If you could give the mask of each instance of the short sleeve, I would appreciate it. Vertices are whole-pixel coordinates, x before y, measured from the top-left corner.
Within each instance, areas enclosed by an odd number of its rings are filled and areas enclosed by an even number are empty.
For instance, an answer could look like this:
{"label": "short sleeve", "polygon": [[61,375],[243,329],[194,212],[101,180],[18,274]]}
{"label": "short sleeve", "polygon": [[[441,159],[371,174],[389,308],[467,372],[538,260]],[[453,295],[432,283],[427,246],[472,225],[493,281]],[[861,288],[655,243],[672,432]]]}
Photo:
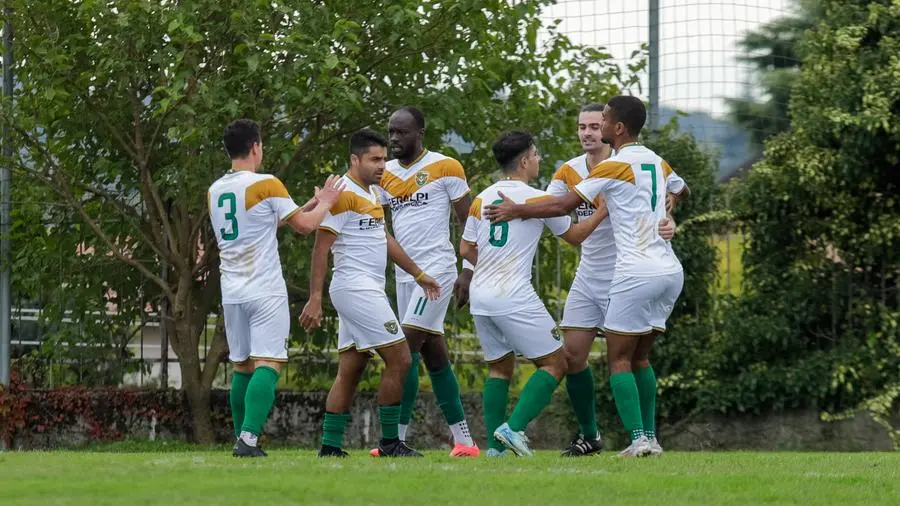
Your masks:
{"label": "short sleeve", "polygon": [[559,179],[554,178],[548,185],[546,191],[550,194],[554,196],[562,196],[568,193],[569,189],[566,183]]}
{"label": "short sleeve", "polygon": [[329,231],[337,235],[341,233],[350,216],[349,211],[352,207],[352,192],[344,190],[341,194],[338,199],[326,215],[319,228],[325,230]]}
{"label": "short sleeve", "polygon": [[608,159],[602,162],[593,168],[587,178],[578,183],[574,189],[585,201],[592,205],[598,195],[610,188],[616,182],[621,182],[633,184],[635,183],[634,173],[630,164],[615,160]]}
{"label": "short sleeve", "polygon": [[559,216],[557,217],[544,218],[544,223],[554,236],[559,236],[565,233],[570,229],[572,220],[569,216]]}
{"label": "short sleeve", "polygon": [[468,194],[470,190],[463,167],[456,159],[448,158],[441,162],[440,176],[443,187],[451,201],[456,201]]}
{"label": "short sleeve", "polygon": [[299,210],[299,206],[293,201],[283,183],[277,177],[267,177],[256,182],[250,185],[246,188],[245,200],[246,209],[250,209],[258,205],[262,206],[276,215],[279,221],[284,221]]}
{"label": "short sleeve", "polygon": [[583,180],[575,186],[574,191],[579,194],[583,200],[592,205],[594,201],[602,192],[606,186],[606,180],[599,178],[594,178],[590,177]]}
{"label": "short sleeve", "polygon": [[663,161],[662,164],[664,173],[666,177],[666,189],[667,193],[679,194],[684,191],[686,184],[683,178],[677,175],[675,172],[667,162]]}
{"label": "short sleeve", "polygon": [[381,206],[389,205],[390,198],[384,188],[379,185],[375,186],[378,200]]}
{"label": "short sleeve", "polygon": [[477,230],[481,220],[481,212],[482,202],[481,198],[476,197],[470,206],[470,207],[466,223],[462,236],[463,240],[473,243],[477,243]]}

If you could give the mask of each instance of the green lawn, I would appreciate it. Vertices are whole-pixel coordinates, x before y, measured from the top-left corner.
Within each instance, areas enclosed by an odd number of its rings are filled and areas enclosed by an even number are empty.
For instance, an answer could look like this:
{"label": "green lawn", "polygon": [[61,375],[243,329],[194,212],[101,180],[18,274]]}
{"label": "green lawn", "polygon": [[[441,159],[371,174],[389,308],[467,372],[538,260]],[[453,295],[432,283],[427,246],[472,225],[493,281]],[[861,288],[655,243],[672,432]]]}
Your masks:
{"label": "green lawn", "polygon": [[534,458],[454,460],[434,451],[421,460],[372,459],[357,449],[349,460],[318,460],[311,451],[275,450],[267,460],[235,460],[224,451],[179,451],[133,453],[99,452],[44,452],[0,453],[0,501],[1,505],[98,504],[124,505],[151,504],[179,506],[189,505],[350,504],[438,505],[525,504],[624,504],[673,506],[680,504],[897,504],[900,497],[900,453],[835,454],[817,453],[670,453],[659,459],[620,459],[611,454],[569,461],[545,451]]}

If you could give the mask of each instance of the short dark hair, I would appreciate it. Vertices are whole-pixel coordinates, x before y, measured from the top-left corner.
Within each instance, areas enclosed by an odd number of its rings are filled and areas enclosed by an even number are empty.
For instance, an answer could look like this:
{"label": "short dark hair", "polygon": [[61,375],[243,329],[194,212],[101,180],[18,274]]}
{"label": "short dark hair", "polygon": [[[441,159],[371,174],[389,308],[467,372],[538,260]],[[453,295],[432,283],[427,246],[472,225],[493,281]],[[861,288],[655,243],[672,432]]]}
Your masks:
{"label": "short dark hair", "polygon": [[239,159],[248,156],[253,145],[261,142],[261,138],[259,125],[255,121],[243,118],[235,120],[226,127],[223,136],[223,141],[225,148],[231,159]]}
{"label": "short dark hair", "polygon": [[509,172],[514,171],[519,160],[534,144],[533,136],[525,131],[516,130],[506,132],[496,141],[492,148],[493,153],[496,160],[505,172]]}
{"label": "short dark hair", "polygon": [[617,96],[610,99],[607,105],[611,111],[615,120],[624,124],[629,134],[635,136],[639,134],[645,123],[647,114],[646,109],[643,103],[639,98],[632,96]]}
{"label": "short dark hair", "polygon": [[582,107],[580,111],[581,113],[588,112],[601,112],[604,110],[605,104],[599,103],[591,103]]}
{"label": "short dark hair", "polygon": [[355,132],[351,135],[349,145],[351,154],[354,154],[360,156],[366,152],[370,147],[375,146],[387,147],[388,143],[386,139],[375,131],[369,128],[364,128]]}
{"label": "short dark hair", "polygon": [[414,118],[417,128],[424,129],[426,125],[424,115],[419,109],[414,106],[404,106],[397,110],[400,111],[406,111]]}

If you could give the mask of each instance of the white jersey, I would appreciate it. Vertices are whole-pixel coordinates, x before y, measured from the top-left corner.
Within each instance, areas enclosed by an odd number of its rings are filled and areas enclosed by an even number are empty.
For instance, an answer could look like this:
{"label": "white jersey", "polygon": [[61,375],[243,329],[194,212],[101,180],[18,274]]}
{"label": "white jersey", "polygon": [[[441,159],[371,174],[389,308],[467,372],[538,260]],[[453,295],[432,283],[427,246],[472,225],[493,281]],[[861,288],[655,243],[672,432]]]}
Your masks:
{"label": "white jersey", "polygon": [[567,216],[537,219],[516,220],[491,224],[488,220],[481,218],[483,206],[501,202],[498,191],[517,203],[528,203],[552,197],[546,192],[535,189],[520,181],[507,180],[495,183],[482,192],[472,203],[463,236],[464,240],[477,245],[478,256],[470,289],[470,310],[472,315],[493,316],[510,314],[535,303],[542,304],[531,282],[533,260],[544,226],[557,236],[565,233],[571,227],[571,219]]}
{"label": "white jersey", "polygon": [[[616,249],[611,220],[607,218],[603,220],[581,245],[581,255],[576,274],[583,278],[607,281],[611,281],[615,270]],[[590,169],[587,165],[587,155],[583,154],[566,162],[557,170],[547,188],[547,192],[555,196],[560,196],[574,190],[575,186],[588,176]],[[577,220],[581,221],[586,220],[592,216],[596,209],[594,203],[582,202],[575,211]]]}
{"label": "white jersey", "polygon": [[617,154],[594,167],[587,178],[576,185],[575,190],[587,202],[592,202],[600,193],[604,195],[610,214],[617,250],[617,255],[614,282],[625,278],[657,276],[680,272],[682,268],[669,243],[660,237],[658,230],[658,222],[666,216],[666,192],[679,193],[684,189],[684,181],[674,173],[668,163],[651,150],[639,144],[630,144],[620,149]]}
{"label": "white jersey", "polygon": [[215,181],[208,190],[208,206],[212,225],[220,252],[222,304],[238,304],[268,296],[287,297],[287,292],[281,266],[276,235],[279,224],[300,210],[290,197],[283,183],[275,176],[247,171],[235,171],[227,174]]}
{"label": "white jersey", "polygon": [[[456,252],[450,240],[450,225],[451,203],[465,196],[469,191],[464,171],[460,163],[456,160],[435,152],[425,151],[420,158],[406,168],[395,159],[388,162],[380,184],[381,204],[390,206],[392,227],[394,236],[401,246],[418,266],[433,276],[456,271]],[[413,277],[395,265],[397,282],[412,282]]]}
{"label": "white jersey", "polygon": [[387,260],[387,243],[384,225],[384,212],[379,200],[374,186],[365,187],[347,174],[342,178],[347,185],[319,227],[337,235],[331,249],[334,256],[333,272],[330,291],[352,288],[375,288],[384,291]]}

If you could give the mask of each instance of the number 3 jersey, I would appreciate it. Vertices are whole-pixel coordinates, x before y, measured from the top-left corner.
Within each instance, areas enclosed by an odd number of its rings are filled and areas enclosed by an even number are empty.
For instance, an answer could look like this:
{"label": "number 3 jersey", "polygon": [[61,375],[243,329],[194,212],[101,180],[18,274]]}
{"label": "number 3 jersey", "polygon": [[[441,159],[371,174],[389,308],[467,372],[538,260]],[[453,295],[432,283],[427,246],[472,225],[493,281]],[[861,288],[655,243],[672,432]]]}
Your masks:
{"label": "number 3 jersey", "polygon": [[630,144],[623,147],[612,157],[595,166],[587,177],[576,185],[574,189],[587,203],[593,202],[598,195],[603,194],[608,208],[617,250],[615,273],[613,283],[629,277],[651,277],[681,272],[682,268],[670,244],[659,236],[658,224],[666,215],[666,192],[679,193],[684,190],[685,182],[676,175],[668,163],[651,150],[639,144]]}
{"label": "number 3 jersey", "polygon": [[268,296],[286,297],[287,293],[278,251],[277,230],[280,224],[300,209],[291,198],[282,182],[274,176],[247,171],[236,171],[226,174],[211,185],[208,192],[208,204],[211,222],[220,252],[222,304],[237,304]]}
{"label": "number 3 jersey", "polygon": [[532,264],[544,226],[557,236],[565,233],[571,227],[571,218],[566,216],[538,219],[516,220],[494,223],[482,218],[482,211],[485,206],[502,201],[499,192],[516,203],[525,203],[552,198],[548,193],[531,187],[520,181],[508,180],[495,183],[479,194],[472,203],[462,239],[477,245],[478,256],[470,289],[470,311],[472,315],[492,316],[509,314],[535,304],[542,304],[532,285]]}

